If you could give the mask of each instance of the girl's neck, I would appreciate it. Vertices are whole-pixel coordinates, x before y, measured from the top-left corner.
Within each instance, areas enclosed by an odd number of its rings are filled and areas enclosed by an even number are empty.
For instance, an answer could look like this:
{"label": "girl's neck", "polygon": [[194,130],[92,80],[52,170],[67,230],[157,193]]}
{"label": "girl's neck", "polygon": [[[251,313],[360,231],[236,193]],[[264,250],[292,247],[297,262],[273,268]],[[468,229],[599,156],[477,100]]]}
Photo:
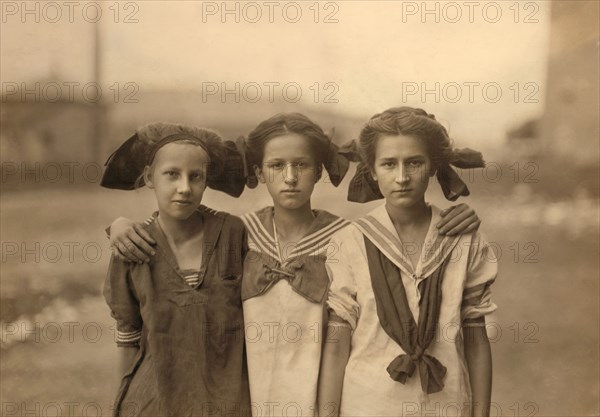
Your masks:
{"label": "girl's neck", "polygon": [[310,201],[303,206],[295,209],[287,209],[283,207],[275,205],[274,208],[274,220],[278,233],[282,236],[295,236],[304,232],[305,232],[313,221],[315,217],[312,211]]}
{"label": "girl's neck", "polygon": [[412,206],[408,207],[395,207],[388,203],[386,203],[386,209],[394,225],[404,227],[413,228],[430,222],[431,214],[430,206],[423,200]]}
{"label": "girl's neck", "polygon": [[175,219],[167,215],[161,215],[159,211],[158,221],[160,226],[167,237],[170,240],[176,245],[187,241],[193,238],[203,231],[203,222],[201,213],[196,210],[188,219],[182,220]]}

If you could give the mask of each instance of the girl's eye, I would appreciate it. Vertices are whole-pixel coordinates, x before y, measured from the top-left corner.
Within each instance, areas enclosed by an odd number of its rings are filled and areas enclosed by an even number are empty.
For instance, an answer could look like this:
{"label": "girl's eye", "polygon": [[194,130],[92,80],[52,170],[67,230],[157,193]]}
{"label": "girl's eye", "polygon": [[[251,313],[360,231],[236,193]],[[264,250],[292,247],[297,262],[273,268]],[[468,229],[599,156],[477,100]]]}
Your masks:
{"label": "girl's eye", "polygon": [[165,174],[170,177],[175,177],[178,173],[174,171],[166,171]]}
{"label": "girl's eye", "polygon": [[190,176],[191,180],[196,181],[200,181],[202,179],[202,175],[200,174],[193,174]]}
{"label": "girl's eye", "polygon": [[423,165],[423,162],[421,161],[412,161],[411,160],[410,165],[414,167],[419,167]]}
{"label": "girl's eye", "polygon": [[384,162],[382,165],[382,166],[390,168],[394,166],[395,166],[395,162],[389,161],[388,162]]}

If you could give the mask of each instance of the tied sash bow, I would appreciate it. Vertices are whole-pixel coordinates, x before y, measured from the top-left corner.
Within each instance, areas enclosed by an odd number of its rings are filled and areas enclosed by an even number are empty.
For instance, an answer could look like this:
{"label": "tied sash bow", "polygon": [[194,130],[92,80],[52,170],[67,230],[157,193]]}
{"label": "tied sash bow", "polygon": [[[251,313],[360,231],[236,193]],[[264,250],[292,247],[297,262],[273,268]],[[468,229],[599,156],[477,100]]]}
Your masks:
{"label": "tied sash bow", "polygon": [[410,309],[399,268],[379,250],[371,240],[365,235],[364,240],[373,291],[375,298],[378,318],[382,327],[389,337],[397,343],[405,353],[399,355],[387,366],[387,371],[392,379],[403,384],[411,377],[418,367],[422,391],[428,394],[439,392],[444,389],[444,380],[447,370],[436,358],[424,352],[431,346],[434,340],[441,307],[442,293],[441,288],[445,267],[449,257],[430,275],[421,284],[420,292],[422,296],[419,307],[420,312],[417,324]]}
{"label": "tied sash bow", "polygon": [[251,252],[245,261],[242,288],[242,301],[264,294],[278,282],[284,280],[288,282],[294,291],[308,300],[315,303],[322,303],[328,290],[329,282],[325,267],[325,257],[321,255],[313,256],[303,256],[283,265],[278,261],[266,256],[262,259],[256,257]]}
{"label": "tied sash bow", "polygon": [[291,284],[296,276],[296,272],[301,269],[303,266],[302,262],[294,261],[287,266],[289,267],[283,267],[279,265],[273,266],[267,263],[263,263],[264,273],[264,277],[268,282],[268,286],[272,285],[281,279],[285,279]]}
{"label": "tied sash bow", "polygon": [[405,385],[408,378],[412,377],[418,366],[423,391],[429,393],[433,393],[441,391],[444,386],[444,377],[446,373],[446,368],[434,357],[425,353],[423,347],[417,346],[414,352],[410,354],[402,354],[396,357],[387,367],[387,371],[392,379]]}

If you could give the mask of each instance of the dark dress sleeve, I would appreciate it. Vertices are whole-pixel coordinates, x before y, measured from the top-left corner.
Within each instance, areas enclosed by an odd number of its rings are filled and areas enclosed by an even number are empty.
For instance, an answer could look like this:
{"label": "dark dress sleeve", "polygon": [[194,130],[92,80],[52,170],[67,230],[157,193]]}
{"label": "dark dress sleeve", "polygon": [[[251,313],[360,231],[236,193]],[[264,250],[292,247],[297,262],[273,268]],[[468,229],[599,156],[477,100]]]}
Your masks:
{"label": "dark dress sleeve", "polygon": [[227,256],[221,258],[221,263],[220,270],[239,277],[242,273],[242,269],[245,257],[248,251],[248,240],[246,228],[239,217],[223,213],[225,218],[222,235]]}
{"label": "dark dress sleeve", "polygon": [[111,315],[116,321],[116,342],[118,346],[127,347],[134,347],[139,346],[143,325],[138,298],[137,298],[131,277],[131,264],[117,259],[112,255],[104,288],[104,295],[107,303],[111,311]]}

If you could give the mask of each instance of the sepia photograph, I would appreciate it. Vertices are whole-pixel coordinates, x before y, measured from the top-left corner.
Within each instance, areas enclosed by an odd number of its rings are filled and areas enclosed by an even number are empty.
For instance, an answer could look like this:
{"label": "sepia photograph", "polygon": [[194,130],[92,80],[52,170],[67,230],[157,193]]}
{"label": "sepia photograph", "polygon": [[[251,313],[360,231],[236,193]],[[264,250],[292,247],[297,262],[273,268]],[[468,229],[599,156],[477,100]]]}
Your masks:
{"label": "sepia photograph", "polygon": [[0,244],[0,417],[341,417],[591,417],[600,415],[600,1],[596,0],[304,0],[294,1],[106,0],[94,1],[0,0]]}

